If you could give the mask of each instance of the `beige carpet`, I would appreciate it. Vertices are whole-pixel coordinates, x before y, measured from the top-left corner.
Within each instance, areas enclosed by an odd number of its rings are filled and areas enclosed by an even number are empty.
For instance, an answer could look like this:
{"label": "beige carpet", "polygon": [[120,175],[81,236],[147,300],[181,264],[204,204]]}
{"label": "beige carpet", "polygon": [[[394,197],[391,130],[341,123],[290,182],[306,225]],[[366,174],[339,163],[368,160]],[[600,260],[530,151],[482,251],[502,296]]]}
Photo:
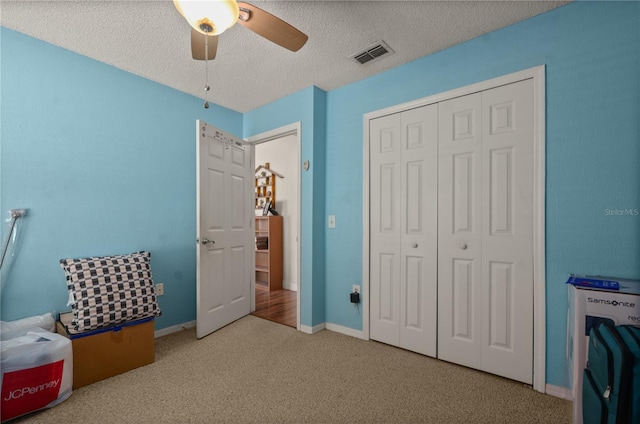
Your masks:
{"label": "beige carpet", "polygon": [[199,341],[193,329],[157,338],[155,363],[74,391],[69,399],[56,407],[19,419],[15,422],[68,424],[77,423],[552,423],[570,423],[571,403],[536,391],[529,386],[371,341],[365,341],[329,331],[308,335],[291,328],[252,316],[248,316]]}

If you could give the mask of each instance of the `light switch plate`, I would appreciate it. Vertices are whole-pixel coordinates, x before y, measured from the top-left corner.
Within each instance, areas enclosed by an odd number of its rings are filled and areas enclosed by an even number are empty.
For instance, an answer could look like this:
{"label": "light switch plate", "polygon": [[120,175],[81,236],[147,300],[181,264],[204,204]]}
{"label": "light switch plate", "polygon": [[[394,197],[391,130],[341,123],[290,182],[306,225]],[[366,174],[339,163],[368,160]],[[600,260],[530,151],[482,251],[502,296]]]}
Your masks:
{"label": "light switch plate", "polygon": [[335,228],[336,223],[335,218],[336,220],[335,215],[329,215],[328,218],[328,228]]}

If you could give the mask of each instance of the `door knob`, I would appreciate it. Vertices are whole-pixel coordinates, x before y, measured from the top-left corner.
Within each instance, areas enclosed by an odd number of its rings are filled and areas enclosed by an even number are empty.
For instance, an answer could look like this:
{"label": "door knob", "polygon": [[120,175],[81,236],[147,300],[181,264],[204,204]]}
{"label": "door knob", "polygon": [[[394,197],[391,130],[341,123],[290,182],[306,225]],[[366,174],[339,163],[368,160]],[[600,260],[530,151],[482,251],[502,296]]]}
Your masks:
{"label": "door knob", "polygon": [[207,238],[202,238],[204,239],[200,240],[200,243],[203,245],[211,244],[215,244],[215,241],[206,239]]}
{"label": "door knob", "polygon": [[466,250],[467,249],[467,245],[466,243],[462,243],[460,246],[460,247],[462,250]]}
{"label": "door knob", "polygon": [[413,243],[412,246],[413,248],[417,248],[418,246],[418,244],[417,243]]}

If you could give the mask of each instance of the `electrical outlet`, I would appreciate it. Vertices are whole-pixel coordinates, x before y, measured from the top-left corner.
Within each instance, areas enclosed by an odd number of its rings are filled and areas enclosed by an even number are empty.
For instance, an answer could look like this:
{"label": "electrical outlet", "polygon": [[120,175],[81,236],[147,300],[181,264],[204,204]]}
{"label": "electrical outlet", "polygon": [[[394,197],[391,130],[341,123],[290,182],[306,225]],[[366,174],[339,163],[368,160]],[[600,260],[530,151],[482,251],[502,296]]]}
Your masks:
{"label": "electrical outlet", "polygon": [[352,292],[355,293],[360,293],[360,286],[358,285],[353,285],[352,288]]}
{"label": "electrical outlet", "polygon": [[162,283],[159,283],[155,284],[155,292],[156,296],[160,296],[164,295],[164,284]]}

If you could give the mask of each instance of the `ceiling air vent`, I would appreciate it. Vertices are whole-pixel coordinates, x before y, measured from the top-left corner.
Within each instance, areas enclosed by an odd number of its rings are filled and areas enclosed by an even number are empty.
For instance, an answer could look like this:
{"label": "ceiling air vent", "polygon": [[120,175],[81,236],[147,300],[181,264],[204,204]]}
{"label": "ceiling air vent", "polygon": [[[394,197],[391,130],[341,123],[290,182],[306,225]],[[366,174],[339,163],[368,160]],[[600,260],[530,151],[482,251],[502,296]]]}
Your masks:
{"label": "ceiling air vent", "polygon": [[394,52],[390,49],[388,45],[382,41],[380,41],[369,47],[363,51],[357,53],[350,56],[361,64],[365,64],[378,59],[383,56]]}

